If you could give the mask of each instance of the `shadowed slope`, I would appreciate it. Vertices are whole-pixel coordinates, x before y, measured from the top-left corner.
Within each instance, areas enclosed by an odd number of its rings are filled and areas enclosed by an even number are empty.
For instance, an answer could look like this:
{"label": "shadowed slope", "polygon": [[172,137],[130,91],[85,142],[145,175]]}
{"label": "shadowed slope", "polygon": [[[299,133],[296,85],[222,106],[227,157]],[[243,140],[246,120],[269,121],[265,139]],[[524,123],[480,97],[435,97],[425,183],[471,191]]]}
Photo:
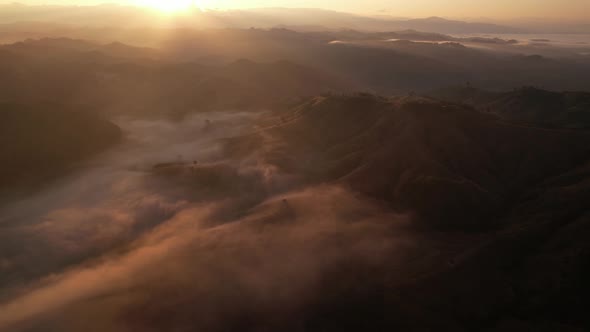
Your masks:
{"label": "shadowed slope", "polygon": [[69,109],[63,105],[49,104],[33,106],[27,106],[3,103],[0,108],[0,162],[2,169],[0,176],[0,188],[5,189],[11,186],[34,185],[40,181],[57,175],[69,168],[76,162],[93,155],[117,142],[121,136],[120,129],[112,123],[89,113]]}
{"label": "shadowed slope", "polygon": [[278,125],[229,145],[230,152],[245,153],[269,140],[274,142],[273,149],[264,152],[263,157],[280,168],[305,175],[309,181],[318,182],[336,180],[350,185],[356,190],[390,202],[399,208],[415,211],[424,220],[436,226],[478,228],[485,227],[491,216],[501,215],[524,190],[548,177],[574,166],[589,155],[588,134],[573,132],[525,127],[503,122],[491,115],[480,113],[468,107],[425,99],[403,98],[391,100],[367,95],[315,98],[283,116]]}

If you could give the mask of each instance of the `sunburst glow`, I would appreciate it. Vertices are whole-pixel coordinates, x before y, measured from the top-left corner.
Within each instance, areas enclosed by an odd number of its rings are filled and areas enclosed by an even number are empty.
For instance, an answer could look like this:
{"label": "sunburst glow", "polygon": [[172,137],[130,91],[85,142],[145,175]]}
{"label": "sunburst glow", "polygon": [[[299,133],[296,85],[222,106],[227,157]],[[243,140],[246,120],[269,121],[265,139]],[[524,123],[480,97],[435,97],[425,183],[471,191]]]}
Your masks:
{"label": "sunburst glow", "polygon": [[137,4],[141,6],[146,7],[152,8],[163,12],[170,13],[178,12],[190,9],[191,8],[197,8],[204,9],[204,2],[196,0],[136,0]]}

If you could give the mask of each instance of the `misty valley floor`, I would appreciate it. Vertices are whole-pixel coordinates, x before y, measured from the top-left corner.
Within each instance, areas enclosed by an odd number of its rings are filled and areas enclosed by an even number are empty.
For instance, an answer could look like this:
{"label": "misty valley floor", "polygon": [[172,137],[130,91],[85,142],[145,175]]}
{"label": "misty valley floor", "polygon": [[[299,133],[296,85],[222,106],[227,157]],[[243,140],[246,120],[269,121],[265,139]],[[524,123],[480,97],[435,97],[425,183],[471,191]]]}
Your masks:
{"label": "misty valley floor", "polygon": [[590,297],[585,282],[590,275],[588,236],[590,221],[587,207],[590,173],[588,135],[585,131],[520,125],[459,105],[426,98],[385,98],[364,94],[312,98],[286,112],[205,112],[173,120],[122,117],[115,120],[122,132],[122,142],[77,166],[74,172],[2,207],[0,241],[0,329],[12,331],[437,331],[465,330],[502,331],[583,331],[590,324],[584,312]]}

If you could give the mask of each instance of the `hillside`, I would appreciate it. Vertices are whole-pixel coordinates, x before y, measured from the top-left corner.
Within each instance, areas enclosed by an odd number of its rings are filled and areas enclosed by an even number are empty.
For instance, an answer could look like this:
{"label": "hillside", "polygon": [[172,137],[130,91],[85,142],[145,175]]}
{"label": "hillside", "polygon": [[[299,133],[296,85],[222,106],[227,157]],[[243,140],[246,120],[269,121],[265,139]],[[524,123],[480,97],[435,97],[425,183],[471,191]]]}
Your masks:
{"label": "hillside", "polygon": [[[226,105],[208,99],[213,88],[218,95],[227,94],[228,103],[233,106],[241,104],[231,100],[245,98],[241,103],[257,109],[289,99],[320,94],[329,91],[374,91],[382,94],[422,92],[471,82],[474,86],[504,90],[526,85],[535,85],[557,90],[587,90],[590,79],[588,60],[578,54],[586,52],[582,49],[539,47],[490,38],[457,38],[437,34],[409,31],[370,33],[351,31],[304,33],[283,29],[224,29],[220,30],[176,30],[169,33],[153,30],[154,48],[137,47],[113,42],[97,43],[77,39],[53,38],[27,41],[0,46],[0,56],[7,60],[0,62],[0,72],[5,78],[0,84],[3,98],[20,99],[71,99],[70,91],[76,91],[74,98],[87,104],[100,104],[121,110],[163,107],[182,108],[222,108]],[[233,81],[232,64],[245,59],[259,65],[251,69],[253,77],[267,77],[269,72],[273,74],[272,84],[256,79]],[[269,86],[281,92],[260,98],[256,91],[268,91]],[[119,38],[141,44],[126,29]],[[60,85],[51,84],[56,79],[63,81]],[[37,84],[42,89],[31,90]],[[152,99],[142,103],[147,96]],[[121,97],[127,93],[129,98]]]}
{"label": "hillside", "polygon": [[[259,133],[227,142],[227,151],[240,158],[253,154],[289,174],[302,174],[308,183],[338,182],[400,210],[413,213],[417,217],[413,221],[424,237],[420,243],[434,242],[432,250],[412,257],[402,268],[409,274],[416,273],[413,278],[402,277],[403,273],[394,267],[379,270],[383,283],[378,282],[365,292],[352,290],[340,295],[348,300],[327,299],[314,307],[310,330],[353,330],[357,329],[418,331],[447,330],[525,331],[581,331],[590,324],[584,312],[589,297],[583,281],[590,276],[588,267],[590,218],[586,205],[590,195],[589,179],[590,135],[586,132],[539,128],[511,123],[470,107],[423,98],[388,99],[365,94],[316,98],[285,114],[269,121]],[[322,318],[333,310],[350,313],[350,318],[331,320]]]}
{"label": "hillside", "polygon": [[[112,164],[107,171],[91,169],[70,181],[80,185],[55,188],[60,194],[54,202],[36,196],[8,211],[49,205],[50,213],[42,212],[36,225],[20,227],[30,216],[10,218],[0,243],[7,272],[2,282],[8,286],[63,270],[62,275],[32,291],[32,299],[15,295],[0,314],[8,326],[39,328],[51,331],[73,331],[90,316],[105,331],[127,326],[137,330],[163,330],[188,326],[206,331],[252,330],[311,331],[465,331],[585,331],[590,324],[584,309],[590,304],[585,282],[590,275],[589,219],[587,203],[590,198],[590,133],[580,130],[550,129],[515,123],[465,105],[418,97],[386,98],[368,94],[314,96],[287,111],[199,113],[179,121],[156,119],[132,120],[126,124],[131,139],[107,160]],[[47,292],[59,295],[46,301],[61,306],[59,312],[23,310]],[[34,114],[38,124],[86,118],[63,111],[68,116],[43,118],[37,113],[20,109],[17,114]],[[89,277],[114,281],[77,289]],[[58,139],[71,152],[85,140]],[[39,146],[49,146],[52,140],[29,134]],[[109,189],[97,191],[83,187],[97,182]],[[69,289],[72,297],[62,303],[60,294]],[[79,138],[93,131],[85,125]],[[194,314],[211,309],[211,317]],[[33,128],[45,132],[54,125]],[[44,263],[30,267],[35,258]],[[22,254],[22,242],[30,249]]]}
{"label": "hillside", "polygon": [[[590,156],[590,134],[586,133],[525,127],[502,121],[491,115],[478,112],[469,107],[426,99],[406,98],[388,99],[366,95],[315,98],[282,116],[277,125],[245,138],[241,138],[228,144],[229,151],[244,155],[259,146],[266,146],[263,156],[269,163],[289,172],[303,174],[310,182],[336,181],[348,184],[356,190],[390,202],[402,210],[414,211],[430,226],[445,228],[482,229],[500,221],[498,217],[513,205],[515,200],[529,188],[556,174],[570,169]],[[268,145],[275,147],[269,150]]]}
{"label": "hillside", "polygon": [[4,103],[0,103],[0,162],[2,169],[0,176],[0,185],[2,191],[16,187],[35,187],[40,183],[62,174],[78,162],[96,154],[119,141],[121,137],[120,129],[112,123],[94,115],[80,110],[68,109],[65,105],[53,104],[23,105]]}
{"label": "hillside", "polygon": [[[86,104],[119,114],[140,113],[179,116],[195,111],[235,109],[260,109],[330,91],[345,91],[354,87],[349,81],[313,68],[300,65],[287,61],[277,61],[260,63],[242,59],[221,65],[207,66],[191,62],[158,60],[154,50],[127,46],[119,43],[102,45],[83,41],[60,38],[52,39],[30,40],[0,47],[0,73],[4,76],[0,83],[0,100],[19,102],[24,100],[42,102],[66,102],[72,105]],[[53,83],[59,79],[60,84]]]}

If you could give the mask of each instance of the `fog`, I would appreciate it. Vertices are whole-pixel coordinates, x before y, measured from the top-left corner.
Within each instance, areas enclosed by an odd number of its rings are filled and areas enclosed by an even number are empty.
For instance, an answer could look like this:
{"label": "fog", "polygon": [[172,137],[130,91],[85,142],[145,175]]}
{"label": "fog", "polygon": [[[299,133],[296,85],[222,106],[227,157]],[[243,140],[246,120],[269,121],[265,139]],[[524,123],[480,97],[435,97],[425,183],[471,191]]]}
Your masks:
{"label": "fog", "polygon": [[[1,246],[2,291],[0,310],[0,330],[63,331],[150,331],[172,326],[175,331],[232,329],[253,324],[261,328],[295,327],[298,315],[332,287],[347,289],[359,273],[401,260],[416,246],[407,228],[408,217],[396,214],[341,187],[331,185],[305,186],[290,177],[275,173],[254,156],[236,162],[225,157],[220,139],[258,130],[252,125],[260,113],[218,112],[191,116],[182,121],[122,119],[117,121],[126,135],[123,143],[88,162],[79,171],[33,195],[5,207],[1,214],[2,235]],[[221,196],[207,189],[199,190],[199,172],[203,169],[220,169],[231,168],[232,186],[219,185]],[[190,175],[159,174],[158,168],[176,167]],[[175,163],[170,166],[154,166],[163,163]],[[328,281],[337,278],[337,286]],[[93,326],[85,325],[89,318]]]}
{"label": "fog", "polygon": [[[136,235],[129,232],[142,227],[141,223],[147,220],[137,220],[136,215],[146,214],[149,220],[151,214],[167,216],[177,210],[187,200],[161,193],[158,185],[149,181],[152,176],[152,167],[158,163],[200,160],[201,164],[221,160],[217,138],[246,130],[255,115],[234,112],[192,117],[183,122],[173,122],[162,120],[118,119],[118,123],[124,128],[125,138],[123,143],[80,166],[77,172],[24,199],[3,206],[1,224],[11,233],[22,234],[23,240],[15,239],[13,234],[5,236],[16,244],[24,240],[38,243],[37,248],[30,248],[32,257],[45,252],[44,263],[50,269],[61,266],[50,264],[53,260],[64,261],[64,255],[83,258],[91,250],[111,247],[115,241]],[[18,277],[18,262],[13,261],[14,257],[2,257],[8,273],[13,268]],[[31,232],[42,238],[33,240],[29,238]],[[78,222],[80,217],[88,218],[88,222]],[[215,121],[208,126],[206,120]],[[45,244],[49,248],[42,248],[39,244]],[[37,271],[41,274],[53,271]],[[55,255],[46,255],[54,251]],[[150,221],[157,223],[163,220]]]}

